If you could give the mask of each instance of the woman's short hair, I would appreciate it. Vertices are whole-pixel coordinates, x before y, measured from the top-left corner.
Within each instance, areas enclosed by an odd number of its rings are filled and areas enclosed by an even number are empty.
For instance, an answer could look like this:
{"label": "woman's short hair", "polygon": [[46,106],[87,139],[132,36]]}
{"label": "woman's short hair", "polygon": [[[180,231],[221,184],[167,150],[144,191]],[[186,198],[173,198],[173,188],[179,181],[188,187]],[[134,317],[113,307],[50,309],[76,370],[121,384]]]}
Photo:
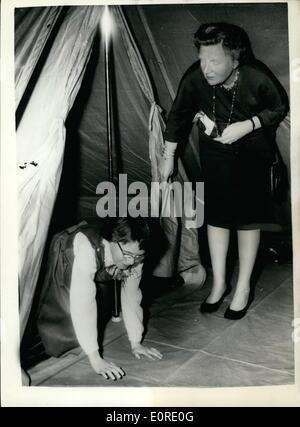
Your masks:
{"label": "woman's short hair", "polygon": [[147,222],[144,218],[140,217],[134,218],[128,217],[116,218],[110,218],[106,221],[102,231],[102,236],[107,240],[111,242],[120,242],[125,244],[132,241],[136,241],[139,242],[140,249],[147,250],[148,248],[150,237],[150,231],[149,226]]}
{"label": "woman's short hair", "polygon": [[198,50],[199,50],[201,46],[214,45],[222,43],[224,49],[228,49],[233,58],[239,61],[240,64],[248,62],[254,58],[249,38],[245,30],[235,25],[221,22],[222,23],[217,23],[201,24],[194,36],[194,43]]}

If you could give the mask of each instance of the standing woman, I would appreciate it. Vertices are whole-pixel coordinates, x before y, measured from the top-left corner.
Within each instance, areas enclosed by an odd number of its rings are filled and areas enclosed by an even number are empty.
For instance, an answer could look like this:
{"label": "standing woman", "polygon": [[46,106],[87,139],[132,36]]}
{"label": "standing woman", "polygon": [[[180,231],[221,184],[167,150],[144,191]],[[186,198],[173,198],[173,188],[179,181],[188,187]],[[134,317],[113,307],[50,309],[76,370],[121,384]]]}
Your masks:
{"label": "standing woman", "polygon": [[230,319],[240,319],[245,315],[254,297],[250,289],[250,280],[260,241],[260,231],[266,223],[274,222],[271,204],[271,196],[268,182],[268,173],[272,158],[272,150],[276,129],[288,112],[288,100],[284,90],[266,66],[254,59],[247,34],[239,27],[225,23],[202,24],[195,34],[195,44],[199,52],[200,63],[193,64],[185,74],[180,84],[177,95],[168,117],[165,135],[165,149],[160,165],[161,180],[166,180],[172,175],[174,168],[174,159],[177,145],[187,139],[195,118],[199,120],[200,157],[205,187],[205,219],[208,226],[208,240],[213,272],[213,282],[211,292],[201,306],[199,311],[212,313],[218,309],[225,297],[230,291],[230,287],[226,283],[226,260],[231,230],[237,230],[239,262],[239,273],[235,292],[224,316]]}

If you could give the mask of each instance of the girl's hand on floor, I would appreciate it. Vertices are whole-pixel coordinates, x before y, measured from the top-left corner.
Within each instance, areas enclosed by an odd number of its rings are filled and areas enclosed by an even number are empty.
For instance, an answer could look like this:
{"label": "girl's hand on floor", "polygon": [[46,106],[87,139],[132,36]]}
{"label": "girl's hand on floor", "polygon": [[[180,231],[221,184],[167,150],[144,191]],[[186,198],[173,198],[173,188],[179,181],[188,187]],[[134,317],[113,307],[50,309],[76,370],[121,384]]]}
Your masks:
{"label": "girl's hand on floor", "polygon": [[98,352],[91,353],[89,356],[88,355],[90,363],[95,372],[100,375],[107,379],[117,380],[122,378],[125,374],[125,372],[119,367],[112,362],[107,361],[102,358],[101,357]]}
{"label": "girl's hand on floor", "polygon": [[158,359],[162,359],[163,355],[156,349],[152,347],[150,348],[147,347],[142,345],[143,344],[137,344],[132,348],[132,352],[134,356],[138,359],[141,359],[141,356],[144,356],[148,358],[153,360]]}

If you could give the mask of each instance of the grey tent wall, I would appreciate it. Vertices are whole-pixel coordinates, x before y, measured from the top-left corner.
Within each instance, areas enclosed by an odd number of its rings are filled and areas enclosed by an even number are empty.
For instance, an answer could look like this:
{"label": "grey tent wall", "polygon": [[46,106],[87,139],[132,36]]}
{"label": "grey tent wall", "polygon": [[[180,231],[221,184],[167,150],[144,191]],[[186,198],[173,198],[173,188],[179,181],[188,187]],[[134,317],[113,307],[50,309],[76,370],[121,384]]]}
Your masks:
{"label": "grey tent wall", "polygon": [[[63,7],[37,7],[35,8],[22,8],[16,9],[15,18],[15,78],[16,90],[15,99],[17,109],[22,98],[47,42],[62,11]],[[32,30],[29,36],[28,32],[28,27]]]}

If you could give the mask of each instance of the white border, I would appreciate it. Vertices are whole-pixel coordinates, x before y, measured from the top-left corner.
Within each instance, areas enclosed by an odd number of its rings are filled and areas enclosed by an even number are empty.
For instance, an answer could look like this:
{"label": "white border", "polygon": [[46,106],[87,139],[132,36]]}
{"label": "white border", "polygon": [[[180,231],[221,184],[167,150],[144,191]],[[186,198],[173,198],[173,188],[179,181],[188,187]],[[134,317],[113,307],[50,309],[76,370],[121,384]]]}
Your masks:
{"label": "white border", "polygon": [[[13,56],[14,34],[14,7],[72,5],[129,4],[153,4],[153,1],[97,1],[25,0],[2,0],[1,11],[1,124],[1,249],[1,314],[2,318],[1,327],[1,368],[2,406],[100,406],[146,406],[150,407],[161,406],[181,407],[190,406],[300,406],[300,388],[295,385],[235,388],[170,388],[166,389],[162,388],[112,388],[62,387],[58,388],[32,387],[22,387],[18,355],[19,343],[18,326],[17,259],[18,247],[16,227],[17,221],[16,160],[16,151],[14,121],[14,60]],[[296,184],[300,182],[300,127],[296,125],[300,115],[300,72],[293,67],[295,59],[300,58],[299,31],[300,5],[299,0],[287,0],[288,6],[290,58],[290,81],[291,121],[292,125],[291,137],[292,210],[294,257],[295,318],[300,318],[300,294],[298,288],[300,281],[300,271],[297,263],[300,253],[300,191]],[[164,1],[160,4],[195,3],[219,3],[211,1]],[[243,0],[235,3],[287,3],[280,1],[262,0],[250,1]],[[300,366],[299,346],[300,342],[295,345],[296,356],[295,365]],[[300,385],[300,372],[296,369],[296,382]],[[223,0],[220,3],[234,3],[234,1]]]}

